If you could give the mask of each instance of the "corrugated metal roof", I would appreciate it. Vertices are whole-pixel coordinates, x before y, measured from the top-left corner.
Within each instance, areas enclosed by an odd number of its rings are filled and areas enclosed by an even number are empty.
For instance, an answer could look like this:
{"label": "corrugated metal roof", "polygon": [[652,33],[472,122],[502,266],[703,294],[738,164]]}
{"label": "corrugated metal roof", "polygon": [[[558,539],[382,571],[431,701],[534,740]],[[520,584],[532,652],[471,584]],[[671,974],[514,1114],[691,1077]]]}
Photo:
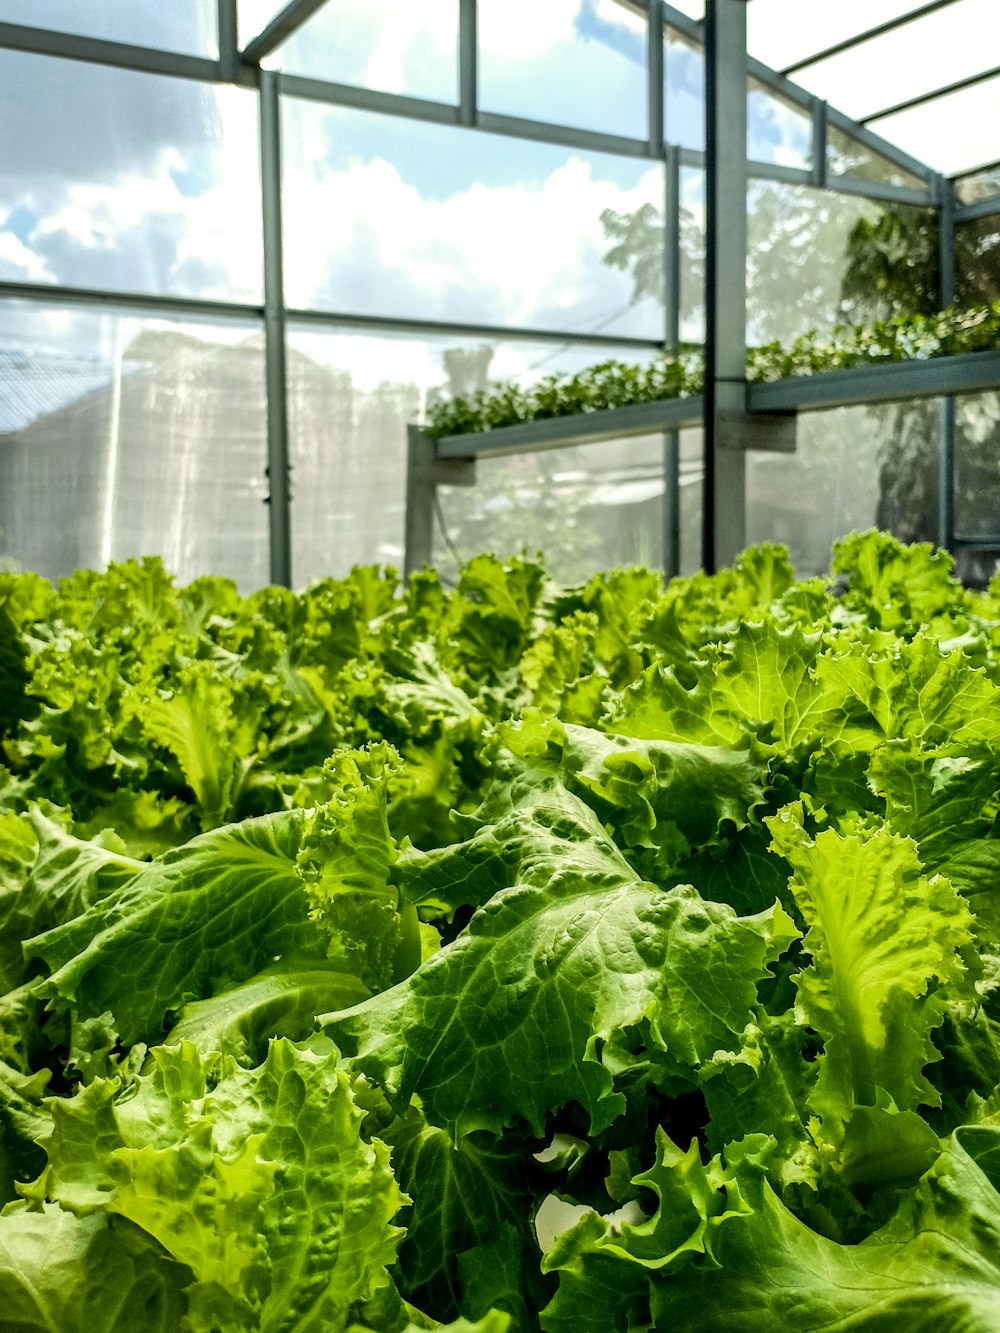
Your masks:
{"label": "corrugated metal roof", "polygon": [[34,351],[8,350],[0,348],[0,436],[14,434],[40,418],[66,407],[112,384],[115,372],[113,363],[101,359]]}

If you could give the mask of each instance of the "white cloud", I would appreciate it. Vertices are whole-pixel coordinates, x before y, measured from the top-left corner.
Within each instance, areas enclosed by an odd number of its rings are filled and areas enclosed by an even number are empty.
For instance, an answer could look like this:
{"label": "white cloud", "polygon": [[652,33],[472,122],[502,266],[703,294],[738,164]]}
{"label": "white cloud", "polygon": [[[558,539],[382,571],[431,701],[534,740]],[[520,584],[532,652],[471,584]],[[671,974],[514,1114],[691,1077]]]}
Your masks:
{"label": "white cloud", "polygon": [[592,164],[571,153],[544,181],[490,186],[476,182],[442,199],[427,199],[391,164],[378,158],[331,170],[319,162],[300,162],[286,183],[286,285],[290,303],[470,322],[557,327],[593,327],[629,302],[629,278],[601,264],[608,245],[599,221],[603,208],[631,211],[647,200],[659,202],[662,181],[656,169],[643,172],[631,189],[596,177]]}
{"label": "white cloud", "polygon": [[41,282],[51,280],[52,276],[43,261],[12,232],[0,230],[0,278],[9,281],[26,281]]}

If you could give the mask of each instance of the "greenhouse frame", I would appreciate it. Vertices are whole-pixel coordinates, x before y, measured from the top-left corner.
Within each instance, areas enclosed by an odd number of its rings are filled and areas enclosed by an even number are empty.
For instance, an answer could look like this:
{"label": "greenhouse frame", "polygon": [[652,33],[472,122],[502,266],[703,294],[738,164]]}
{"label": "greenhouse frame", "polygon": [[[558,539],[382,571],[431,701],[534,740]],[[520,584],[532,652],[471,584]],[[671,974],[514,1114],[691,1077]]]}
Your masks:
{"label": "greenhouse frame", "polygon": [[19,1333],[993,1333],[1000,1329],[1000,80],[998,0],[0,0],[0,1331]]}
{"label": "greenhouse frame", "polygon": [[[157,274],[141,287],[75,279],[70,260],[47,271],[13,221],[0,286],[8,327],[21,328],[27,310],[208,321],[258,339],[267,479],[256,484],[268,507],[266,532],[245,513],[245,525],[270,554],[249,581],[287,583],[325,572],[320,556],[294,559],[298,515],[292,495],[312,490],[315,478],[298,458],[289,358],[295,334],[335,333],[528,346],[586,356],[647,357],[681,342],[684,271],[680,222],[695,179],[703,180],[705,385],[698,400],[640,406],[436,443],[411,430],[407,491],[398,500],[395,539],[376,548],[413,568],[433,558],[439,486],[471,485],[477,459],[613,439],[663,440],[658,559],[670,573],[697,562],[710,569],[731,559],[747,540],[747,460],[794,450],[797,413],[898,399],[933,398],[940,401],[936,529],[924,535],[953,550],[1000,552],[1000,523],[969,529],[955,508],[955,397],[998,387],[998,353],[986,351],[919,364],[880,366],[746,387],[745,196],[754,182],[931,211],[937,220],[939,307],[955,298],[955,228],[1000,213],[1000,177],[992,164],[967,163],[945,175],[875,132],[922,108],[947,108],[969,90],[996,90],[998,71],[977,69],[852,119],[806,86],[810,70],[822,70],[956,12],[956,0],[888,8],[882,21],[846,32],[776,71],[747,53],[746,0],[719,0],[704,19],[661,3],[613,2],[623,27],[589,1],[571,37],[629,65],[637,133],[615,133],[587,124],[510,113],[492,69],[499,18],[490,4],[467,0],[430,5],[436,23],[453,25],[454,95],[449,99],[381,89],[378,78],[321,79],[310,62],[309,37],[321,23],[325,42],[350,13],[312,0],[294,0],[283,8],[221,0],[183,8],[189,34],[172,51],[141,43],[142,27],[99,35],[72,19],[73,32],[27,25],[30,5],[0,5],[0,53],[33,78],[82,63],[188,97],[196,86],[238,90],[241,101],[254,97],[259,135],[259,186],[251,182],[240,205],[258,198],[262,284],[253,298],[198,294],[199,283]],[[354,300],[349,280],[310,305],[296,300],[302,281],[286,282],[290,254],[306,243],[288,162],[309,117],[340,107],[347,141],[386,138],[387,154],[407,126],[444,127],[426,140],[440,153],[464,137],[473,160],[510,145],[545,145],[611,164],[656,164],[663,239],[658,316],[630,323],[642,333],[600,333],[576,318],[525,323],[429,317]],[[100,366],[40,366],[44,352],[17,357],[15,335],[5,377],[9,397],[3,523],[11,547],[9,558],[32,564],[32,534],[63,522],[47,503],[18,432],[73,401],[59,377],[94,394],[110,377]],[[122,504],[124,440],[90,461],[92,505],[104,535],[65,554],[70,566],[135,552],[117,533],[114,511]],[[681,557],[681,432],[703,424],[702,463],[686,459],[686,484],[700,490],[695,547]],[[692,60],[703,66],[706,131],[692,130],[673,109]],[[751,122],[755,104],[792,127],[776,151],[748,124],[748,85]],[[352,525],[351,508],[333,494],[324,497],[341,527]],[[399,425],[391,470],[398,491],[404,446]],[[220,563],[246,579],[246,555],[230,553]],[[128,388],[119,346],[113,396]],[[338,447],[318,440],[313,468]],[[324,525],[319,512],[301,516],[303,527]],[[3,199],[9,220],[18,215],[18,199]],[[358,457],[356,487],[365,487],[365,461]],[[176,542],[164,554],[184,563]],[[221,489],[246,484],[226,475]],[[35,373],[49,388],[32,389]]]}

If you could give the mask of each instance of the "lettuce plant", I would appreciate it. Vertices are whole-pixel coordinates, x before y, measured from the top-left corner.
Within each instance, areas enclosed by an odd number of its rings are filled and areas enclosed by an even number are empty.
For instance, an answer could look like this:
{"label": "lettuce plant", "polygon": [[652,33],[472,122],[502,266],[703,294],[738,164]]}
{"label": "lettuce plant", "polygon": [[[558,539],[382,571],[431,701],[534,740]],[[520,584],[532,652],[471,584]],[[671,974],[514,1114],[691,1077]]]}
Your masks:
{"label": "lettuce plant", "polygon": [[665,583],[648,570],[613,570],[573,589],[553,585],[537,561],[479,556],[450,593],[427,571],[401,587],[392,571],[362,569],[295,594],[272,588],[242,600],[224,579],[177,588],[156,560],[74,575],[55,590],[32,575],[0,575],[0,1188],[0,1296],[9,1329],[214,1333],[403,1333],[440,1327],[459,1333],[647,1333],[651,1330],[993,1330],[1000,1321],[1000,835],[1000,586],[976,595],[955,582],[947,555],[866,532],[837,545],[831,580],[797,581],[781,547],[756,547],[723,572]]}

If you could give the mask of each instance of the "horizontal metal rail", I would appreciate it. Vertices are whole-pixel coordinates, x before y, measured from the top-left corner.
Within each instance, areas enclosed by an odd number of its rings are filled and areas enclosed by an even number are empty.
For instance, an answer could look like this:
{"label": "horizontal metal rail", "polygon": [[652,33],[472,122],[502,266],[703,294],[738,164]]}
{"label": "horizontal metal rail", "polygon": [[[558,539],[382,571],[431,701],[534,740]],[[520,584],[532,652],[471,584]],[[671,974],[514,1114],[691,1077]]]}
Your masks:
{"label": "horizontal metal rail", "polygon": [[540,452],[581,444],[592,444],[608,440],[681,429],[702,424],[705,400],[698,396],[629,405],[569,416],[535,420],[479,433],[441,438],[436,443],[435,454],[440,459],[504,456],[514,454]]}
{"label": "horizontal metal rail", "polygon": [[1000,66],[996,66],[978,73],[922,93],[861,117],[859,123],[866,125],[872,121],[884,119],[911,109],[930,103],[991,80],[1000,77]]}
{"label": "horizontal metal rail", "polygon": [[[232,72],[221,60],[175,52],[4,22],[0,22],[0,47],[30,54],[50,56],[203,82],[220,82]],[[237,82],[244,86],[257,87],[258,71],[245,67],[238,71]]]}
{"label": "horizontal metal rail", "polygon": [[1000,193],[970,204],[956,204],[954,211],[954,220],[955,224],[974,220],[1000,213]]}
{"label": "horizontal metal rail", "polygon": [[749,384],[747,398],[750,412],[796,412],[827,410],[844,406],[894,401],[898,399],[927,398],[980,392],[1000,388],[1000,348],[960,355],[908,360],[787,378],[775,382]]}
{"label": "horizontal metal rail", "polygon": [[374,332],[423,334],[439,337],[466,337],[527,342],[552,343],[566,346],[583,345],[661,352],[665,346],[663,338],[647,338],[596,332],[584,332],[461,322],[448,322],[414,318],[379,316],[289,307],[286,315],[290,322],[353,328]]}
{"label": "horizontal metal rail", "polygon": [[185,315],[203,318],[213,318],[254,320],[263,318],[263,303],[239,302],[80,287],[61,286],[0,280],[0,300],[22,300],[61,305],[90,305],[119,307],[125,309],[164,315]]}

